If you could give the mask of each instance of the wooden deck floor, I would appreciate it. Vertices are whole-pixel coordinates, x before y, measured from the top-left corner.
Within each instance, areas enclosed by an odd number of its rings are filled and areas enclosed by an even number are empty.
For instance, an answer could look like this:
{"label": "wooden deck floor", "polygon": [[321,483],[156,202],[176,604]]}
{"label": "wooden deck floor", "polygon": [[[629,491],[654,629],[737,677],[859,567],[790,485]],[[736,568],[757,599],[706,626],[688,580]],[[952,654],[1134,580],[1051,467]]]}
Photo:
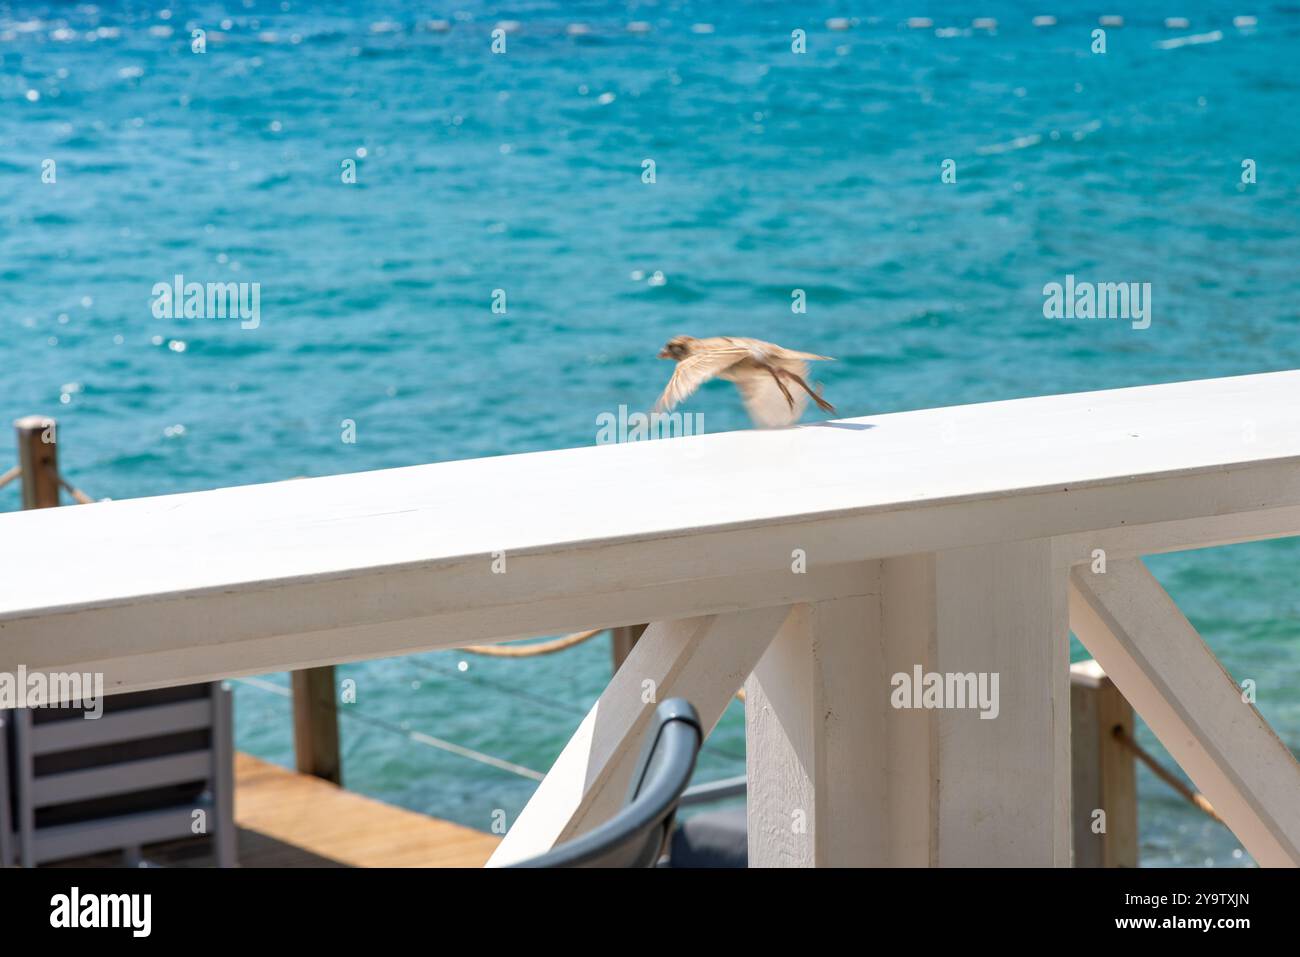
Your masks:
{"label": "wooden deck floor", "polygon": [[236,756],[236,818],[240,831],[239,849],[242,866],[325,866],[482,867],[499,842],[499,837],[379,802],[310,776],[298,774],[241,753]]}
{"label": "wooden deck floor", "polygon": [[[313,777],[290,771],[243,753],[236,754],[236,789],[235,806],[240,864],[245,867],[482,867],[497,845],[500,837],[382,803]],[[205,841],[191,840],[145,847],[145,860],[165,866],[196,867],[211,866],[213,860]],[[66,862],[78,866],[119,866],[123,860],[119,853]]]}

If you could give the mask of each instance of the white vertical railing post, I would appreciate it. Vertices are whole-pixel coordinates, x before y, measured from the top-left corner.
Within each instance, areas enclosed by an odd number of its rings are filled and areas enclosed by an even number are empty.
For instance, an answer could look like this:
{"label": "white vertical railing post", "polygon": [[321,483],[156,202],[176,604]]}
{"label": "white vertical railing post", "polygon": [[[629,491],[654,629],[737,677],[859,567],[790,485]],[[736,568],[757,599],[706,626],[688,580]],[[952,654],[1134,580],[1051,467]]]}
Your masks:
{"label": "white vertical railing post", "polygon": [[[1050,542],[1041,540],[952,550],[878,562],[879,597],[815,603],[793,617],[757,667],[747,698],[751,865],[860,864],[918,866],[1069,866],[1070,740],[1068,637],[1065,570],[1052,564]],[[985,703],[939,698],[940,707],[894,707],[895,674],[914,682],[918,667],[923,674],[974,676],[974,686],[991,694]],[[924,695],[908,690],[904,704],[924,703]]]}
{"label": "white vertical railing post", "polygon": [[935,712],[935,733],[931,740],[932,782],[936,835],[931,851],[931,862],[940,866],[1070,866],[1070,711],[1067,579],[1064,570],[1053,565],[1050,540],[971,547],[936,554],[934,561],[934,670],[941,674],[997,675],[996,717],[986,718],[982,710],[946,708]]}
{"label": "white vertical railing post", "polygon": [[[879,614],[879,599],[870,595],[798,605],[746,683],[747,791],[749,866],[855,866],[879,858],[879,833],[864,825],[864,809],[879,805],[883,798],[884,779],[872,770],[880,763],[871,729],[880,727],[882,699],[871,691],[881,687],[880,653],[867,632]],[[862,760],[866,749],[874,760]]]}

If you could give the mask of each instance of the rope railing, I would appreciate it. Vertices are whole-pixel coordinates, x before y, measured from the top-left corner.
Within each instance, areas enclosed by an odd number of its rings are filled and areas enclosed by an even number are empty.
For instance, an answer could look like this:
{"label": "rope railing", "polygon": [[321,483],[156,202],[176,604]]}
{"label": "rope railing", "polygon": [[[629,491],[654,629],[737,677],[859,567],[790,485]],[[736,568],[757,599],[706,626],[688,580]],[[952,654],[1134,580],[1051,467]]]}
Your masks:
{"label": "rope railing", "polygon": [[472,654],[487,657],[510,658],[530,658],[559,652],[583,643],[608,629],[600,628],[570,634],[553,640],[520,646],[500,645],[477,645],[463,646],[457,650]]}
{"label": "rope railing", "polygon": [[69,493],[78,504],[91,504],[96,501],[71,484],[63,475],[59,474],[57,479],[61,487]]}
{"label": "rope railing", "polygon": [[[60,486],[79,504],[91,504],[98,500],[89,496],[71,483],[61,474],[56,473],[54,477]],[[4,487],[23,476],[24,472],[22,465],[16,465],[0,474],[0,490]]]}
{"label": "rope railing", "polygon": [[1130,751],[1160,779],[1191,804],[1211,818],[1220,823],[1224,823],[1205,796],[1189,787],[1172,772],[1163,766],[1128,734],[1122,726],[1116,726],[1113,733],[1117,741]]}

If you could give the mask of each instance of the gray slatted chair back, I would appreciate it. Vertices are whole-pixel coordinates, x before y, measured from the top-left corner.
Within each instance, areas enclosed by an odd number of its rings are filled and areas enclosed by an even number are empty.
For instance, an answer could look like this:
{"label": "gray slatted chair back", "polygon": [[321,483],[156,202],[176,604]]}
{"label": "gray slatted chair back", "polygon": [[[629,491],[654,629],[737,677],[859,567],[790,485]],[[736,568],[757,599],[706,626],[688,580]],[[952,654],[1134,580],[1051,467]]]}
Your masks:
{"label": "gray slatted chair back", "polygon": [[12,755],[0,765],[0,794],[15,796],[10,808],[0,796],[0,860],[18,862],[28,867],[51,861],[121,849],[137,853],[141,845],[210,833],[218,866],[235,866],[236,858],[233,813],[234,761],[231,692],[218,682],[105,697],[102,717],[88,720],[80,709],[20,709],[1,713],[11,730]]}

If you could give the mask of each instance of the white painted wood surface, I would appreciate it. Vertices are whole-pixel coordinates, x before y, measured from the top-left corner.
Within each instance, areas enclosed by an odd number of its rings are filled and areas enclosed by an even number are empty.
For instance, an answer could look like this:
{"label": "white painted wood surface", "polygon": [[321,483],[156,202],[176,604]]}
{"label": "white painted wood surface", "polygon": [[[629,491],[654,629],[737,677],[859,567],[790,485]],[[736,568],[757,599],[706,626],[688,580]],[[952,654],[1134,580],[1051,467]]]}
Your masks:
{"label": "white painted wood surface", "polygon": [[[499,586],[501,603],[466,612],[444,609],[460,600],[455,589],[469,586],[450,573],[441,587],[433,585],[425,570],[384,575],[383,620],[367,622],[376,605],[359,593],[367,589],[322,582],[292,595],[280,590],[278,604],[267,608],[250,599],[245,608],[232,610],[225,594],[154,605],[123,604],[105,612],[97,610],[39,620],[30,628],[6,630],[0,622],[0,672],[26,663],[28,670],[103,672],[105,692],[119,692],[390,656],[419,651],[666,619],[732,612],[751,607],[783,605],[853,593],[858,577],[852,565],[830,565],[795,576],[788,567],[760,574],[724,575],[726,562],[719,558],[710,576],[648,585],[626,572],[574,562],[568,571],[578,592],[593,587],[593,579],[605,579],[599,590],[570,596],[507,600],[515,591],[514,583]],[[276,633],[266,635],[266,621],[274,616]],[[531,594],[533,586],[525,577],[521,587]],[[508,574],[520,574],[517,562]]]}
{"label": "white painted wood surface", "polygon": [[[989,865],[1070,866],[1069,672],[1065,569],[1053,568],[1051,542],[1038,541],[969,548],[874,563],[863,575],[878,586],[873,595],[800,606],[765,654],[746,686],[750,866],[985,866]],[[923,673],[951,673],[998,681],[990,709],[945,699],[943,708],[894,708],[892,676],[912,678],[918,665]]]}
{"label": "white painted wood surface", "polygon": [[[528,636],[580,627],[705,614],[769,602],[767,587],[788,579],[791,550],[803,548],[812,567],[999,542],[1146,526],[1155,538],[1194,542],[1199,534],[1231,534],[1232,517],[1300,508],[1300,372],[1271,374],[912,412],[774,431],[752,431],[495,458],[0,515],[0,666],[69,670],[93,662],[116,690]],[[724,579],[736,586],[722,602],[714,588],[682,589],[680,583]],[[813,598],[791,582],[777,600]],[[493,574],[493,552],[505,551],[507,574]],[[1126,532],[1125,546],[1141,552],[1143,543]]]}
{"label": "white painted wood surface", "polygon": [[931,863],[941,866],[1070,866],[1069,631],[1065,576],[1052,566],[1050,542],[1041,540],[953,550],[935,556],[935,672],[998,675],[997,716],[987,720],[981,710],[947,708],[936,713],[937,840]]}
{"label": "white painted wood surface", "polygon": [[997,717],[983,718],[979,708],[911,709],[887,708],[884,725],[884,762],[876,767],[888,782],[887,801],[876,817],[883,832],[885,857],[878,863],[903,866],[1070,866],[1069,660],[1064,569],[1053,567],[1051,542],[1033,541],[967,548],[888,561],[882,565],[880,638],[890,674],[909,673],[919,664],[924,672],[997,676]]}
{"label": "white painted wood surface", "polygon": [[[860,866],[879,862],[879,830],[865,819],[884,803],[885,776],[880,774],[874,732],[882,721],[887,683],[875,634],[879,617],[879,597],[872,595],[797,606],[745,684],[749,865],[753,867]],[[864,577],[876,578],[877,569],[864,567]]]}
{"label": "white painted wood surface", "polygon": [[1300,866],[1300,766],[1224,669],[1169,596],[1139,560],[1109,563],[1105,574],[1095,574],[1084,566],[1075,567],[1070,576],[1070,617],[1074,632],[1249,852],[1262,866]]}
{"label": "white painted wood surface", "polygon": [[571,739],[490,860],[488,866],[501,866],[533,857],[610,819],[622,805],[648,728],[658,703],[673,697],[684,697],[695,706],[706,734],[712,729],[790,613],[789,606],[754,609],[733,614],[651,624]]}

